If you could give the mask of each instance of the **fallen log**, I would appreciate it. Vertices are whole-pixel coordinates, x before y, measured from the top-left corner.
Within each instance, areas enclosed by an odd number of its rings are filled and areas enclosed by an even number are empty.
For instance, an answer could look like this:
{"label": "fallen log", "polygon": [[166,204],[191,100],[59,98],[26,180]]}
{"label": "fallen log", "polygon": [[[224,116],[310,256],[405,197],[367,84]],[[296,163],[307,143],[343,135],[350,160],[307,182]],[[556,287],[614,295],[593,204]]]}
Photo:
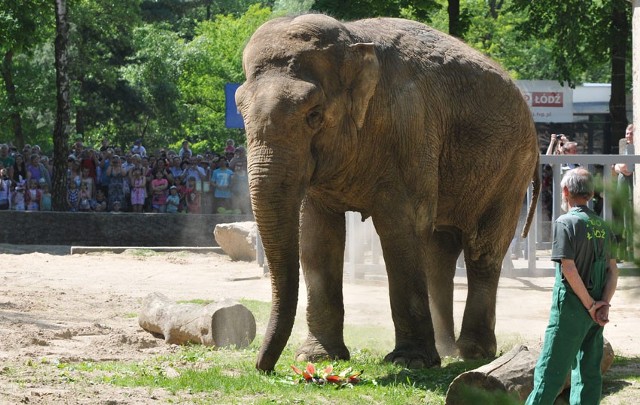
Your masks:
{"label": "fallen log", "polygon": [[[534,370],[540,353],[540,349],[531,349],[520,344],[490,363],[473,370],[461,374],[454,379],[447,390],[445,405],[474,405],[478,403],[478,396],[483,392],[506,393],[515,397],[522,401],[526,400],[533,387],[533,380]],[[611,366],[614,358],[614,352],[609,342],[605,338],[603,358],[601,364],[601,371],[603,375]],[[565,383],[563,391],[570,386],[570,374]],[[481,391],[478,395],[474,394],[474,390]]]}
{"label": "fallen log", "polygon": [[243,305],[231,300],[226,300],[202,306],[202,305],[183,303],[176,303],[159,293],[152,293],[145,297],[138,319],[139,324],[142,328],[157,337],[163,338],[169,344],[183,344],[192,343],[218,347],[233,346],[240,348],[248,346],[256,336],[256,325],[254,315]]}

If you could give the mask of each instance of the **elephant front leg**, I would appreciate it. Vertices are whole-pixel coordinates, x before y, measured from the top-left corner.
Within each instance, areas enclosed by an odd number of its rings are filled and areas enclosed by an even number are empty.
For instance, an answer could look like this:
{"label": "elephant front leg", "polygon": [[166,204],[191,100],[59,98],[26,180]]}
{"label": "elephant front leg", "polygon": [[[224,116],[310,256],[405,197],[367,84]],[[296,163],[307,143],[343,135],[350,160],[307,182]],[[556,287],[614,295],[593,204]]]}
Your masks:
{"label": "elephant front leg", "polygon": [[303,204],[302,210],[300,238],[301,262],[307,289],[307,321],[309,332],[306,341],[296,352],[296,361],[315,361],[319,359],[349,359],[350,355],[343,338],[344,318],[344,308],[342,291],[345,236],[345,214],[335,214],[308,198]]}
{"label": "elephant front leg", "polygon": [[394,350],[385,357],[385,361],[390,361],[411,368],[422,368],[439,366],[441,361],[435,346],[434,332],[430,313],[425,271],[424,248],[421,238],[415,235],[411,227],[403,227],[401,223],[396,223],[395,226],[376,226],[381,239],[389,282],[391,308],[395,331],[396,344]]}

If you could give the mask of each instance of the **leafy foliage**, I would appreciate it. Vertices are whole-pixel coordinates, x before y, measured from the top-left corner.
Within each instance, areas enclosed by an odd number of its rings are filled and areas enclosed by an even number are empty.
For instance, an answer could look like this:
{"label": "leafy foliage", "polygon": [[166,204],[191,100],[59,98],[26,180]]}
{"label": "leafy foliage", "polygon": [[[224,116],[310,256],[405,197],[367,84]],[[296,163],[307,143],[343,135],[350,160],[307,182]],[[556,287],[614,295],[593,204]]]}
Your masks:
{"label": "leafy foliage", "polygon": [[[182,124],[185,120],[186,112],[179,101],[181,96],[178,84],[181,73],[181,62],[186,42],[162,23],[157,25],[142,25],[134,30],[132,42],[136,51],[129,59],[129,63],[120,69],[122,77],[128,86],[140,100],[142,107],[135,120],[130,121],[126,142],[130,144],[136,138],[144,138],[146,144],[167,145],[174,139],[182,136]],[[109,134],[112,139],[123,133],[114,128],[115,133]]]}
{"label": "leafy foliage", "polygon": [[273,7],[273,11],[277,14],[281,13],[286,14],[297,14],[307,12],[311,10],[316,0],[276,0]]}
{"label": "leafy foliage", "polygon": [[534,38],[538,41],[542,40],[548,48],[548,63],[551,70],[550,74],[552,78],[573,84],[585,81],[607,81],[607,67],[609,62],[611,16],[613,4],[617,2],[628,3],[622,0],[602,1],[587,1],[574,0],[558,2],[551,0],[530,1],[522,0],[513,0],[511,9],[525,13],[517,23],[516,27],[521,33],[518,39],[529,38]]}
{"label": "leafy foliage", "polygon": [[231,15],[219,16],[213,21],[203,21],[198,27],[197,34],[191,42],[186,45],[182,63],[182,72],[179,83],[187,115],[194,119],[184,129],[186,135],[194,142],[201,140],[208,140],[212,149],[222,149],[225,139],[232,138],[239,143],[243,142],[242,135],[239,131],[226,129],[224,125],[225,104],[224,85],[229,82],[241,82],[245,80],[242,70],[242,51],[251,34],[271,16],[271,10],[257,5],[252,5],[245,14],[238,18]]}
{"label": "leafy foliage", "polygon": [[436,0],[352,0],[348,2],[340,0],[316,0],[313,9],[319,11],[327,13],[337,18],[348,20],[371,17],[385,16],[390,17],[400,17],[404,10],[411,10],[411,14],[417,19],[424,21],[428,19],[429,14],[441,6]]}
{"label": "leafy foliage", "polygon": [[24,0],[20,1],[10,0],[0,0],[0,38],[0,51],[4,53],[10,50],[22,51],[38,44],[38,41],[47,36],[52,35],[53,31],[51,25],[54,20],[53,7],[50,1],[46,0]]}
{"label": "leafy foliage", "polygon": [[[177,0],[68,0],[72,25],[71,40],[72,119],[76,133],[82,133],[86,144],[97,146],[102,137],[108,137],[114,145],[126,147],[136,138],[143,138],[149,148],[178,145],[186,137],[202,149],[220,149],[228,137],[244,144],[243,131],[224,128],[224,83],[244,81],[240,56],[247,39],[260,24],[277,14],[305,12],[310,9],[344,19],[384,16],[403,17],[425,22],[445,32],[449,31],[448,0],[352,0],[216,0],[181,1]],[[622,15],[630,19],[629,2],[622,0],[584,2],[577,0],[559,2],[554,0],[460,0],[460,32],[465,42],[497,60],[517,79],[554,79],[578,83],[587,81],[606,82],[611,80],[612,44],[620,21],[611,16]],[[14,118],[21,117],[25,143],[37,143],[50,153],[55,107],[55,78],[53,66],[54,7],[46,0],[0,0],[0,50],[13,52],[12,65],[8,67],[15,85],[14,95],[0,85],[0,140],[14,142]],[[626,87],[630,88],[630,58],[627,58]]]}

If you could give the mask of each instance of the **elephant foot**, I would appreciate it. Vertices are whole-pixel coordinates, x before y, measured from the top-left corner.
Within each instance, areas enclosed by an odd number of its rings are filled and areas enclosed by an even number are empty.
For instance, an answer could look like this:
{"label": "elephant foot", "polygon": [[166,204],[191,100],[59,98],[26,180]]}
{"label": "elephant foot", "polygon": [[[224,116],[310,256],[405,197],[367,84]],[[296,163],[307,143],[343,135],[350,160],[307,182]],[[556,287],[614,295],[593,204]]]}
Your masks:
{"label": "elephant foot", "polygon": [[441,366],[441,360],[435,349],[432,354],[422,350],[400,349],[396,349],[385,356],[384,360],[410,369],[417,369],[437,367]]}
{"label": "elephant foot", "polygon": [[322,344],[313,338],[308,338],[306,342],[296,350],[295,360],[299,362],[307,361],[309,362],[313,362],[321,360],[350,360],[350,355],[348,348],[343,344],[336,344],[332,345],[328,344]]}
{"label": "elephant foot", "polygon": [[461,357],[466,360],[483,359],[487,359],[494,358],[497,350],[495,335],[491,333],[489,337],[485,337],[481,340],[472,339],[467,337],[461,337],[458,339],[457,346]]}

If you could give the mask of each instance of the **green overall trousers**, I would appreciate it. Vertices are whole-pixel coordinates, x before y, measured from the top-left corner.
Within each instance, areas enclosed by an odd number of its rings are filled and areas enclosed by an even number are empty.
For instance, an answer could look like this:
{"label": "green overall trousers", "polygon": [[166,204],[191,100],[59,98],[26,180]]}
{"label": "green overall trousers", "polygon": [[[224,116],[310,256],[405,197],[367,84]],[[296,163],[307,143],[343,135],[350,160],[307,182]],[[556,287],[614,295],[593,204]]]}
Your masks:
{"label": "green overall trousers", "polygon": [[[603,352],[603,327],[594,322],[580,300],[562,276],[561,265],[556,263],[556,275],[549,322],[545,334],[544,344],[534,372],[534,380],[533,389],[525,404],[552,405],[562,389],[571,369],[571,383],[570,404],[580,405],[599,404],[602,390],[602,377],[600,368]],[[606,280],[606,270],[607,266],[604,249],[599,252],[594,237],[595,257],[591,271],[591,288],[587,289],[594,300],[600,300]],[[587,214],[571,212],[589,225]]]}

